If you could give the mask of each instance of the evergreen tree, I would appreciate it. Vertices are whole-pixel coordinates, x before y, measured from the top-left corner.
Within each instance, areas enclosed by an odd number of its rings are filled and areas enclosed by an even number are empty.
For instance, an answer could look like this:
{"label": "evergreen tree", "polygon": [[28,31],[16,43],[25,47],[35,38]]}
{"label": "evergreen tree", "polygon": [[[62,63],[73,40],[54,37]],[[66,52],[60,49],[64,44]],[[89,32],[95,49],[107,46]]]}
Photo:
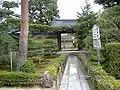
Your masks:
{"label": "evergreen tree", "polygon": [[19,47],[19,56],[17,64],[17,69],[16,67],[17,71],[20,71],[21,66],[26,62],[27,58],[27,53],[28,39],[28,30],[29,24],[28,26],[29,21],[28,10],[28,0],[21,0],[21,28],[20,32]]}
{"label": "evergreen tree", "polygon": [[110,7],[117,5],[120,5],[120,0],[94,0],[95,3],[99,4],[104,6],[105,8]]}
{"label": "evergreen tree", "polygon": [[83,40],[87,37],[85,36],[89,36],[91,34],[91,30],[93,26],[95,23],[96,17],[96,13],[95,15],[93,11],[91,11],[91,6],[88,0],[85,0],[86,5],[82,8],[81,7],[82,13],[78,13],[78,21],[77,19],[78,23],[78,24],[81,29],[77,31],[78,45],[79,48],[82,48],[84,44],[84,41]]}
{"label": "evergreen tree", "polygon": [[56,9],[58,8],[57,5],[57,0],[29,0],[29,7],[30,19],[30,23],[39,23],[45,25],[43,24],[49,25],[53,19],[56,19],[54,18],[59,17],[58,12],[60,12]]}
{"label": "evergreen tree", "polygon": [[[12,45],[13,42],[16,42],[17,39],[18,42],[18,37],[15,32],[15,31],[19,29],[19,25],[20,21],[19,18],[18,20],[16,16],[15,18],[15,14],[13,10],[12,12],[12,9],[18,7],[18,4],[16,2],[2,1],[0,3],[1,3],[0,16],[0,35],[1,41],[0,42],[0,46],[2,46],[5,48],[0,49],[2,53],[4,51],[5,52],[9,52],[9,49],[13,50],[11,49],[14,48],[14,44],[13,47],[12,48],[8,46],[11,45]],[[18,46],[17,43],[15,43],[16,46]],[[8,43],[3,43],[5,42],[10,42]]]}

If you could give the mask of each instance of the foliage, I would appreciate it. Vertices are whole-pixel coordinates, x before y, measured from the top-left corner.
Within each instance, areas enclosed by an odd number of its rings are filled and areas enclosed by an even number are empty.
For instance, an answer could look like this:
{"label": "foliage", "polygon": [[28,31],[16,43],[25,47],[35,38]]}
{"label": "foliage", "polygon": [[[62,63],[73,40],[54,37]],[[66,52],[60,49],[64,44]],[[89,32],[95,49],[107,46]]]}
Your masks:
{"label": "foliage", "polygon": [[[100,34],[101,38],[100,38],[102,43],[102,47],[101,52],[102,61],[104,61],[104,57],[103,56],[105,48],[105,44],[115,41],[119,41],[119,35],[120,37],[119,30],[119,24],[118,26],[119,20],[119,11],[120,7],[118,6],[114,6],[109,8],[108,8],[103,11],[98,18],[94,19],[96,20],[96,24],[100,29]],[[88,55],[92,58],[90,59],[96,61],[97,59],[97,57],[96,50],[93,50],[93,44],[92,37],[92,33],[91,31],[93,30],[90,30],[88,34],[87,33],[87,37],[84,39],[85,45],[85,47],[88,52],[90,55]],[[115,18],[117,18],[117,22],[116,20]],[[115,23],[116,22],[118,23]]]}
{"label": "foliage", "polygon": [[1,72],[0,73],[0,86],[26,86],[35,85],[35,79],[38,77],[34,74],[32,74],[20,72],[7,72],[3,71]]}
{"label": "foliage", "polygon": [[46,32],[50,33],[48,32],[53,33],[65,31],[71,32],[69,31],[73,30],[71,31],[76,31],[82,27],[80,25],[70,26],[51,26],[38,24],[30,24],[29,27],[31,34],[35,33]]}
{"label": "foliage", "polygon": [[118,0],[94,0],[95,3],[102,5],[106,8],[111,7],[116,5],[120,5],[120,1]]}
{"label": "foliage", "polygon": [[58,49],[57,46],[56,42],[54,40],[50,39],[44,39],[41,43],[40,40],[42,40],[38,38],[38,40],[34,40],[34,39],[29,40],[28,47],[29,52],[28,50],[28,55],[29,57],[38,56],[52,56],[56,55],[57,49]]}
{"label": "foliage", "polygon": [[29,39],[28,46],[28,50],[30,50],[41,49],[42,47],[42,43],[31,39],[30,41]]}
{"label": "foliage", "polygon": [[0,49],[2,53],[7,53],[11,50],[12,51],[16,50],[18,45],[17,40],[18,42],[18,36],[15,31],[19,29],[20,24],[20,20],[15,17],[14,15],[15,15],[14,11],[12,11],[13,8],[18,7],[18,4],[17,3],[12,1],[13,2],[5,1],[1,1],[2,5],[1,3],[0,16],[0,22],[1,20],[0,25]]}
{"label": "foliage", "polygon": [[10,56],[5,54],[1,54],[3,55],[0,55],[0,65],[4,65],[5,66],[6,65],[10,65]]}
{"label": "foliage", "polygon": [[97,63],[93,62],[90,61],[88,57],[87,58],[85,54],[79,54],[80,57],[83,63],[84,67],[86,67],[87,68],[89,72],[88,73],[90,77],[91,82],[96,86],[97,90],[119,90],[120,88],[120,82],[113,77],[107,74],[106,71],[103,70],[102,66],[98,66]]}
{"label": "foliage", "polygon": [[53,19],[56,19],[54,18],[59,17],[58,12],[60,12],[56,9],[58,8],[57,5],[57,0],[29,0],[29,6],[30,20],[31,23],[40,23],[44,25],[48,25],[52,22],[50,21],[53,21]]}
{"label": "foliage", "polygon": [[20,25],[20,20],[17,18],[19,18],[17,14],[14,13],[14,11],[12,11],[12,9],[18,7],[18,3],[17,3],[13,1],[9,2],[10,1],[1,1],[2,5],[1,3],[0,16],[0,33],[3,33],[11,35],[13,38],[18,39],[17,33],[14,31],[19,31]]}
{"label": "foliage", "polygon": [[1,19],[7,18],[13,16],[17,16],[19,15],[15,15],[14,11],[11,10],[14,8],[18,8],[18,3],[17,3],[13,1],[9,2],[11,1],[0,1],[1,3],[0,16]]}
{"label": "foliage", "polygon": [[28,52],[28,57],[39,56],[43,54],[43,51],[41,50],[31,50],[29,51]]}
{"label": "foliage", "polygon": [[[79,47],[77,48],[81,48],[80,49],[84,47],[84,41],[83,41],[86,37],[87,36],[88,38],[91,33],[90,31],[93,26],[95,23],[96,17],[97,19],[96,14],[94,14],[91,10],[91,6],[89,2],[88,4],[88,0],[86,0],[86,5],[82,8],[80,9],[82,9],[82,13],[78,13],[78,16],[79,20],[78,18],[79,27],[81,27],[77,30],[76,35],[77,33],[78,45]],[[88,41],[87,43],[89,43]]]}
{"label": "foliage", "polygon": [[105,45],[106,53],[105,54],[105,58],[104,67],[107,72],[111,75],[116,76],[120,76],[120,43],[109,43]]}
{"label": "foliage", "polygon": [[2,19],[8,17],[9,17],[9,16],[14,14],[14,12],[10,10],[1,9],[0,12],[0,18]]}
{"label": "foliage", "polygon": [[58,47],[57,49],[57,44],[52,40],[45,40],[43,43],[43,56],[52,56],[56,55],[57,51]]}
{"label": "foliage", "polygon": [[120,24],[119,26],[120,20],[120,15],[119,17],[120,11],[120,6],[118,5],[105,9],[101,16],[103,19],[108,20],[110,21],[108,22],[113,22],[115,26],[116,24],[117,28],[119,28],[120,30]]}
{"label": "foliage", "polygon": [[46,68],[47,72],[48,70],[50,74],[53,79],[57,74],[57,68],[53,65],[50,66]]}
{"label": "foliage", "polygon": [[[59,73],[63,73],[63,72],[61,72],[61,71],[65,71],[61,69],[64,69],[65,68],[64,65],[66,65],[66,60],[67,60],[66,57],[67,57],[67,54],[62,54],[59,57],[53,58],[54,59],[53,61],[52,64],[47,66],[45,69],[45,70],[49,71],[49,72],[52,78],[55,78]],[[60,70],[61,70],[61,71]]]}
{"label": "foliage", "polygon": [[35,65],[32,61],[28,60],[25,62],[26,63],[22,65],[21,70],[22,72],[27,73],[35,73]]}
{"label": "foliage", "polygon": [[11,2],[7,1],[3,1],[3,6],[2,4],[3,8],[4,8],[8,10],[10,10],[10,8],[13,8],[18,7],[18,3],[17,3],[13,1]]}
{"label": "foliage", "polygon": [[[0,55],[0,70],[3,70],[10,71],[10,64],[11,66],[10,61],[10,55],[8,54],[4,54]],[[14,54],[12,57],[12,69],[15,70],[16,64],[16,56]]]}
{"label": "foliage", "polygon": [[10,51],[12,51],[16,50],[17,46],[16,47],[17,42],[9,35],[5,34],[1,34],[3,35],[0,35],[0,50],[1,50],[0,54],[7,53]]}

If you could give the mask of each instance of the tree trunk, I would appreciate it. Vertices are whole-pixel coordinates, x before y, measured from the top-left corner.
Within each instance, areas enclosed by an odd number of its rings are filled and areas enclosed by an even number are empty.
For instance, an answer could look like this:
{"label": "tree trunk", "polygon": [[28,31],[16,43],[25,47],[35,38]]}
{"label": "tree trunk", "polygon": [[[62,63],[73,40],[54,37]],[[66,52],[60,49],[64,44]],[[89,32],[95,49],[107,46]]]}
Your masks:
{"label": "tree trunk", "polygon": [[24,64],[27,59],[27,50],[28,36],[28,24],[29,20],[28,15],[28,0],[21,0],[21,29],[20,33],[19,48],[19,53],[17,65],[17,71],[20,71],[20,67]]}

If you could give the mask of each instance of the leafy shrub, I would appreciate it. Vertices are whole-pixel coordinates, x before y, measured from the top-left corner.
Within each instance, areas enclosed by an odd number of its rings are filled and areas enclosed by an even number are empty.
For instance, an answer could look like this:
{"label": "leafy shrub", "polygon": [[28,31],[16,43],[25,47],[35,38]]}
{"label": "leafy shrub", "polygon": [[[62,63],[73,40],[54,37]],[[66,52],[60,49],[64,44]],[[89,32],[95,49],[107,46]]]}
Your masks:
{"label": "leafy shrub", "polygon": [[3,55],[0,55],[0,65],[10,65],[10,55],[5,54],[1,54]]}
{"label": "leafy shrub", "polygon": [[46,68],[47,72],[48,70],[50,74],[54,79],[54,75],[55,77],[57,74],[57,68],[53,65],[50,66]]}
{"label": "leafy shrub", "polygon": [[42,43],[32,40],[29,40],[28,45],[28,50],[30,50],[41,49],[42,47]]}
{"label": "leafy shrub", "polygon": [[[8,54],[3,54],[1,55],[0,56],[0,69],[3,70],[10,71],[10,55]],[[12,56],[13,60],[12,62],[13,68],[14,70],[16,66],[16,57],[14,55]]]}
{"label": "leafy shrub", "polygon": [[98,66],[97,63],[93,62],[90,61],[84,54],[80,54],[80,57],[85,67],[87,67],[87,68],[89,72],[88,74],[90,77],[91,82],[94,84],[97,89],[98,90],[120,90],[120,82],[113,77],[107,74],[105,70],[103,70],[102,66]]}
{"label": "leafy shrub", "polygon": [[35,65],[32,61],[28,60],[27,60],[23,66],[21,67],[21,71],[27,73],[35,73]]}
{"label": "leafy shrub", "polygon": [[106,58],[104,63],[104,67],[106,71],[112,75],[116,76],[120,76],[120,43],[109,43],[105,45],[106,53],[105,54],[105,58]]}
{"label": "leafy shrub", "polygon": [[3,71],[5,72],[0,72],[0,85],[3,86],[26,86],[33,85],[37,82],[35,81],[37,77],[35,74],[31,74],[20,72],[7,72]]}
{"label": "leafy shrub", "polygon": [[28,55],[29,57],[38,56],[43,54],[43,51],[41,50],[30,50],[32,51],[28,51]]}
{"label": "leafy shrub", "polygon": [[[55,78],[55,77],[58,73],[59,72],[59,68],[63,69],[64,69],[66,64],[67,59],[65,58],[67,58],[67,54],[62,54],[58,57],[54,58],[55,59],[52,64],[45,68],[48,72],[49,70],[49,72],[51,76],[51,77]],[[63,68],[61,68],[61,67],[62,67]],[[63,71],[64,71],[65,70],[63,70]],[[63,72],[62,71],[62,73],[63,73]]]}
{"label": "leafy shrub", "polygon": [[9,50],[12,50],[13,51],[17,49],[17,42],[12,38],[13,37],[7,34],[0,34],[0,54],[7,53],[9,53]]}
{"label": "leafy shrub", "polygon": [[52,40],[51,39],[43,41],[43,49],[44,47],[43,51],[43,55],[46,56],[52,56],[56,54],[57,50],[57,44]]}

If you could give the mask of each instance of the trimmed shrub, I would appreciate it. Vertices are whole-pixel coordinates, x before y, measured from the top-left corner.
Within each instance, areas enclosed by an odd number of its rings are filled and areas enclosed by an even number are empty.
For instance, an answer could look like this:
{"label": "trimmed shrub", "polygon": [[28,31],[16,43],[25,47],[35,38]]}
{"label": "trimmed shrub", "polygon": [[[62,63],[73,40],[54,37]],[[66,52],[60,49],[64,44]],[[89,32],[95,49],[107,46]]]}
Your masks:
{"label": "trimmed shrub", "polygon": [[42,48],[42,43],[35,41],[31,39],[30,41],[29,39],[28,46],[28,50],[37,50]]}
{"label": "trimmed shrub", "polygon": [[32,61],[28,60],[27,60],[23,66],[22,64],[21,70],[22,72],[29,73],[35,73],[35,65]]}
{"label": "trimmed shrub", "polygon": [[81,29],[80,25],[70,26],[51,26],[38,24],[29,24],[29,27],[30,33],[34,33],[47,32],[52,32],[53,33],[62,31],[75,30],[73,31],[80,30]]}
{"label": "trimmed shrub", "polygon": [[102,66],[98,66],[97,63],[93,62],[90,61],[84,54],[80,54],[80,57],[84,65],[84,68],[85,66],[88,70],[89,71],[88,74],[90,77],[90,81],[94,84],[97,89],[98,90],[120,90],[120,82],[113,77],[107,74],[105,70],[103,70]]}
{"label": "trimmed shrub", "polygon": [[[8,54],[3,54],[1,55],[0,56],[0,70],[3,70],[10,71],[10,55]],[[12,65],[13,69],[14,70],[15,70],[16,64],[16,56],[13,55],[12,57],[13,61],[12,60],[13,67]]]}
{"label": "trimmed shrub", "polygon": [[53,79],[57,74],[57,68],[53,65],[50,66],[46,68],[47,72],[48,70],[50,74]]}
{"label": "trimmed shrub", "polygon": [[3,71],[1,72],[0,73],[0,85],[3,86],[24,86],[35,85],[37,76],[34,74],[25,73],[21,72],[7,72]]}
{"label": "trimmed shrub", "polygon": [[32,51],[28,51],[28,55],[29,57],[38,56],[43,54],[43,51],[41,50],[30,50]]}
{"label": "trimmed shrub", "polygon": [[[67,59],[65,58],[67,58],[67,54],[62,54],[58,57],[54,58],[55,59],[52,64],[45,68],[46,71],[50,71],[49,72],[52,78],[54,78],[59,74],[57,73],[62,71],[59,71],[61,69],[63,71],[65,70],[63,70],[65,67]],[[62,72],[62,73],[63,73],[64,72]]]}
{"label": "trimmed shrub", "polygon": [[43,56],[52,56],[56,55],[57,49],[57,44],[52,40],[51,39],[43,41],[43,49],[44,47],[43,52]]}
{"label": "trimmed shrub", "polygon": [[105,58],[106,58],[104,64],[104,68],[109,74],[118,77],[116,76],[120,76],[120,43],[109,43],[105,45],[106,52],[105,55],[106,55]]}

